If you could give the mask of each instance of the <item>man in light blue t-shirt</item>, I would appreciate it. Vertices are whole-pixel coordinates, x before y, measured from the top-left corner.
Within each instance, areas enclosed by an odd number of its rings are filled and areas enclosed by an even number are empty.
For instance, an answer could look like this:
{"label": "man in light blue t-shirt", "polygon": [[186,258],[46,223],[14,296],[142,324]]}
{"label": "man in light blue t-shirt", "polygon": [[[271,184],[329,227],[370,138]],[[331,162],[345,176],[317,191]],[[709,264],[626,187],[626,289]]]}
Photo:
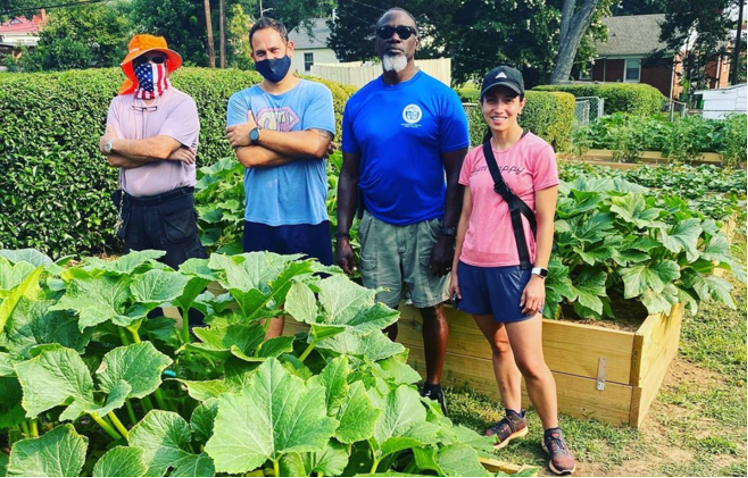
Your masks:
{"label": "man in light blue t-shirt", "polygon": [[[227,136],[239,160],[245,167],[244,185],[246,198],[244,238],[244,252],[267,251],[283,254],[302,253],[330,266],[333,262],[330,227],[326,207],[327,183],[325,159],[335,132],[335,121],[331,91],[323,85],[297,78],[289,71],[294,47],[283,24],[264,16],[251,28],[249,36],[256,68],[264,79],[261,83],[236,93],[229,100],[227,111]],[[268,330],[268,336],[280,335],[283,325],[282,319],[273,320]]]}
{"label": "man in light blue t-shirt", "polygon": [[[452,89],[414,67],[414,54],[419,42],[415,20],[407,11],[395,8],[386,12],[376,24],[376,53],[382,59],[383,74],[354,94],[346,104],[343,121],[343,164],[339,183],[338,200],[337,262],[349,274],[355,266],[349,239],[349,233],[359,194],[364,211],[358,230],[361,247],[359,267],[364,285],[370,288],[387,288],[376,296],[378,300],[393,308],[400,304],[405,283],[411,300],[423,316],[423,333],[427,372],[423,395],[438,401],[446,414],[443,394],[439,385],[447,347],[448,327],[442,303],[447,299],[447,273],[451,267],[463,192],[458,180],[461,166],[469,144],[467,120],[459,98]],[[392,338],[397,334],[396,328],[389,331]]]}

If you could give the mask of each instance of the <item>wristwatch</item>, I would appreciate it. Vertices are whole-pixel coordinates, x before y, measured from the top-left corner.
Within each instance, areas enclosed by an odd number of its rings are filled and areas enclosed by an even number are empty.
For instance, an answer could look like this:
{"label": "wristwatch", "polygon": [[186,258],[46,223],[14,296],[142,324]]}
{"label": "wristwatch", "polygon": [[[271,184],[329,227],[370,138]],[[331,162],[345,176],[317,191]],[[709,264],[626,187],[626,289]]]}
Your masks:
{"label": "wristwatch", "polygon": [[455,237],[456,237],[457,231],[458,230],[454,227],[450,227],[442,226],[440,228],[440,234],[444,236]]}
{"label": "wristwatch", "polygon": [[104,148],[106,153],[111,153],[112,151],[113,146],[113,142],[115,138],[111,138],[105,145]]}
{"label": "wristwatch", "polygon": [[259,143],[260,134],[260,130],[259,126],[254,127],[249,133],[249,139],[251,144],[255,145]]}
{"label": "wristwatch", "polygon": [[537,267],[533,267],[531,271],[533,275],[536,275],[544,279],[547,278],[548,274],[548,269],[544,268]]}

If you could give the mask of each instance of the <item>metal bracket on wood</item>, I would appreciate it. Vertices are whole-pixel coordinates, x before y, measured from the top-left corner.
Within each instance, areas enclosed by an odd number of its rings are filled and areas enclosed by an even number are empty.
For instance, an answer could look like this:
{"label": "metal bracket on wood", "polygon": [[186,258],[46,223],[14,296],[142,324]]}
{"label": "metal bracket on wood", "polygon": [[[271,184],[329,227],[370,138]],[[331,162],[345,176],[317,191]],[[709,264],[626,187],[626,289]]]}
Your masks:
{"label": "metal bracket on wood", "polygon": [[607,368],[607,357],[599,357],[598,362],[597,374],[596,383],[596,391],[605,391],[605,379]]}

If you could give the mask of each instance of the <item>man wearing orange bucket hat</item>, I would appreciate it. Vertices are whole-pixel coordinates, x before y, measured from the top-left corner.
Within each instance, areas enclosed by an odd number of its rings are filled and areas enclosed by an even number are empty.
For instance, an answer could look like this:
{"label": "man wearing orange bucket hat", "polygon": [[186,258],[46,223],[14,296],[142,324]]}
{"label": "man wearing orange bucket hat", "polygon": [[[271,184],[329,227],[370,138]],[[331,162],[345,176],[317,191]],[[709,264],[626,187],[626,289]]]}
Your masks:
{"label": "man wearing orange bucket hat", "polygon": [[173,87],[169,80],[170,74],[182,65],[182,56],[168,48],[165,38],[142,34],[134,36],[130,42],[127,55],[120,65],[127,78],[109,107],[106,132],[100,139],[100,149],[112,167],[120,168],[119,184],[121,189],[113,195],[119,210],[118,235],[125,240],[125,252],[152,249],[164,251],[163,262],[175,269],[188,258],[206,258],[206,253],[198,238],[193,192],[196,179],[195,153],[197,149],[200,126],[196,104],[191,97]]}

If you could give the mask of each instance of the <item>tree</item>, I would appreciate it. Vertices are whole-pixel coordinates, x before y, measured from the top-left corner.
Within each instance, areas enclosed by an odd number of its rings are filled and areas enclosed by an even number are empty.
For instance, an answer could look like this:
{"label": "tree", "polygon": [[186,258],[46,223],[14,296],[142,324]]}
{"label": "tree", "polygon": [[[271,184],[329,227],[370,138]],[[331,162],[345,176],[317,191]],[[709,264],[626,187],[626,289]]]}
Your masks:
{"label": "tree", "polygon": [[665,0],[619,0],[611,8],[611,12],[613,16],[643,15],[652,14],[665,13],[667,1]]}
{"label": "tree", "polygon": [[254,63],[251,57],[251,47],[249,43],[249,30],[254,21],[250,15],[246,14],[241,4],[235,4],[230,11],[228,26],[228,40],[229,55],[228,66],[247,70],[254,69]]}
{"label": "tree", "polygon": [[206,27],[207,41],[209,60],[209,64],[210,68],[215,68],[215,53],[214,40],[213,36],[211,7],[210,0],[204,0],[204,10]]}
{"label": "tree", "polygon": [[582,0],[577,9],[577,0],[564,0],[561,15],[561,22],[558,40],[558,52],[556,56],[555,64],[551,78],[551,84],[558,84],[569,80],[576,56],[583,37],[589,28],[600,0]]}
{"label": "tree", "polygon": [[48,20],[40,32],[38,45],[33,51],[25,52],[21,59],[22,69],[27,71],[48,70],[62,70],[74,68],[108,67],[118,65],[126,53],[127,41],[132,31],[132,25],[128,18],[129,2],[122,1],[100,4],[84,4],[77,6],[51,10],[48,15]]}
{"label": "tree", "polygon": [[[489,70],[499,64],[509,64],[522,70],[528,87],[548,80],[553,69],[559,35],[562,0],[551,0],[540,2],[514,2],[471,0],[460,2],[452,0],[415,0],[407,3],[408,11],[416,17],[422,42],[417,58],[449,57],[452,61],[452,80],[455,85],[480,78]],[[375,22],[392,4],[385,0],[370,0],[365,3],[340,0],[337,8],[338,19],[332,27],[329,45],[344,62],[369,59],[374,56],[373,39]],[[584,32],[576,51],[578,61],[588,61],[594,57],[593,40],[601,36],[605,29],[598,19],[608,10],[600,7],[594,12],[592,26]],[[606,7],[611,0],[601,0]]]}
{"label": "tree", "polygon": [[706,73],[706,67],[709,62],[728,57],[731,46],[729,33],[734,23],[731,15],[739,0],[669,0],[664,22],[661,29],[660,40],[666,44],[669,51],[683,52],[683,84],[693,91],[706,88],[709,80]]}

